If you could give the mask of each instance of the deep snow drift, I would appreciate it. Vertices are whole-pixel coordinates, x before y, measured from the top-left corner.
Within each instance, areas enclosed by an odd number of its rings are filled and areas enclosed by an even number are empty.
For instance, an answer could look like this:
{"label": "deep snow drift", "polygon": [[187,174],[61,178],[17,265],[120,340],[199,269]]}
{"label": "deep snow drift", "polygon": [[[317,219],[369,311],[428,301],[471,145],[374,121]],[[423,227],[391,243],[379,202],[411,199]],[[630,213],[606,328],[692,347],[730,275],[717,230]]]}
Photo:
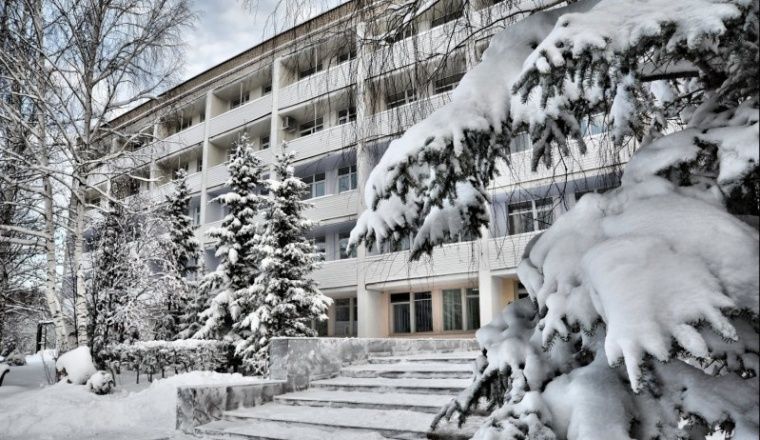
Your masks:
{"label": "deep snow drift", "polygon": [[212,372],[191,372],[155,381],[142,391],[130,392],[117,388],[113,394],[101,396],[94,394],[85,386],[61,383],[38,389],[18,392],[8,396],[0,395],[0,437],[4,440],[59,440],[66,439],[87,440],[91,439],[128,440],[153,439],[175,435],[176,412],[176,387],[209,384],[229,384],[252,383],[261,380],[236,374],[224,374]]}

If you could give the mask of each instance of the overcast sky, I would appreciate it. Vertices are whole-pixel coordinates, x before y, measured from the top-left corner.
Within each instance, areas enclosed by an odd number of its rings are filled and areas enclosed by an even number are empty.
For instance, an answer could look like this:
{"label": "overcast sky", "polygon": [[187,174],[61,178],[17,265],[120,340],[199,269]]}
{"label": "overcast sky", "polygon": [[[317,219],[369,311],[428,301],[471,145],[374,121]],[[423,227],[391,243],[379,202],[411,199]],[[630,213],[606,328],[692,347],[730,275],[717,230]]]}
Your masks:
{"label": "overcast sky", "polygon": [[[181,78],[187,79],[249,48],[275,33],[275,21],[279,31],[292,27],[295,18],[272,20],[272,14],[279,0],[257,0],[254,8],[245,7],[242,0],[195,0],[194,4],[198,18],[196,26],[188,35],[184,73]],[[312,0],[307,3],[315,9],[310,15],[315,15],[333,4],[338,4],[338,0]],[[304,13],[303,8],[299,7],[299,12]],[[281,10],[289,5],[283,4]],[[286,2],[294,0],[283,0]]]}

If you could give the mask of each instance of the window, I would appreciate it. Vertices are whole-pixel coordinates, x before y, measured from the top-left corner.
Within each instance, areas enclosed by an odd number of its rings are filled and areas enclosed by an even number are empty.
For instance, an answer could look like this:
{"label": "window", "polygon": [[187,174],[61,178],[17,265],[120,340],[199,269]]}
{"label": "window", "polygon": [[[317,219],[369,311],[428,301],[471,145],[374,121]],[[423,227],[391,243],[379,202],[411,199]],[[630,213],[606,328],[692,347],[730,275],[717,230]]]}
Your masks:
{"label": "window", "polygon": [[190,127],[192,124],[192,118],[189,117],[187,118],[182,117],[178,123],[178,127],[177,131],[181,131],[185,129]]}
{"label": "window", "polygon": [[521,202],[508,205],[508,230],[510,235],[531,232],[545,229],[553,223],[553,202],[551,198],[532,201]]}
{"label": "window", "polygon": [[318,337],[324,337],[328,336],[328,319],[321,320],[313,319],[311,321],[311,328],[316,331]]}
{"label": "window", "polygon": [[390,252],[398,252],[402,251],[409,250],[411,245],[411,241],[410,236],[406,235],[398,239],[392,239],[389,246]]}
{"label": "window", "polygon": [[355,121],[356,119],[356,111],[355,107],[349,107],[338,112],[338,125],[340,125]]}
{"label": "window", "polygon": [[304,195],[304,199],[307,199],[324,196],[325,194],[325,173],[318,173],[313,175],[305,177],[301,180],[308,185],[306,194]]}
{"label": "window", "polygon": [[192,208],[192,223],[193,227],[198,227],[201,223],[201,218],[200,220],[201,212],[200,205],[199,205]]}
{"label": "window", "polygon": [[335,336],[356,336],[356,298],[335,299]]}
{"label": "window", "polygon": [[268,136],[264,136],[260,137],[260,145],[262,150],[267,149],[270,147],[270,137]]}
{"label": "window", "polygon": [[433,330],[432,317],[432,296],[430,292],[418,292],[414,293],[398,293],[390,295],[392,323],[393,333],[429,332]]}
{"label": "window", "polygon": [[314,238],[314,245],[316,249],[316,252],[321,260],[324,260],[326,255],[326,237],[324,236],[318,236]]}
{"label": "window", "polygon": [[230,103],[230,109],[233,109],[238,107],[246,103],[250,100],[250,92],[244,92],[237,98],[233,99]]}
{"label": "window", "polygon": [[585,118],[581,120],[580,127],[580,131],[582,136],[592,136],[597,135],[603,133],[607,130],[607,126],[604,120],[604,114],[595,114],[589,118]]}
{"label": "window", "polygon": [[520,299],[529,297],[529,293],[525,287],[522,283],[518,281],[517,284],[517,298]]}
{"label": "window", "polygon": [[415,332],[428,332],[433,330],[432,319],[432,297],[430,292],[419,292],[414,294],[414,309],[415,323],[414,321]]}
{"label": "window", "polygon": [[298,71],[298,76],[299,80],[315,74],[320,71],[323,70],[323,66],[321,62],[317,58],[316,52],[313,55],[313,59],[309,60],[309,65],[305,66]]}
{"label": "window", "polygon": [[265,85],[262,88],[262,95],[265,95],[271,93],[272,89],[272,84],[270,83]]}
{"label": "window", "polygon": [[347,191],[357,189],[357,170],[356,165],[351,165],[351,166],[339,168],[338,173],[338,191],[339,193]]}
{"label": "window", "polygon": [[299,125],[299,130],[300,136],[307,136],[322,130],[323,128],[323,117],[319,117],[315,119],[304,123]]}
{"label": "window", "polygon": [[355,47],[351,47],[348,49],[341,53],[337,56],[337,62],[340,63],[346,62],[352,60],[356,58],[356,49]]}
{"label": "window", "polygon": [[417,26],[413,23],[407,25],[400,30],[395,31],[388,31],[392,34],[386,38],[386,42],[393,44],[394,43],[410,37],[417,33],[416,27]]}
{"label": "window", "polygon": [[444,12],[446,14],[434,19],[431,24],[431,27],[436,27],[444,24],[448,22],[456,20],[461,17],[462,17],[463,13],[463,7],[454,7],[455,9]]}
{"label": "window", "polygon": [[446,77],[435,80],[434,85],[434,94],[438,94],[453,90],[458,84],[464,75],[464,73],[455,73],[457,74],[450,75]]}
{"label": "window", "polygon": [[413,102],[417,100],[416,91],[413,89],[407,89],[405,91],[387,96],[386,99],[387,108],[390,109],[394,108]]}
{"label": "window", "polygon": [[411,333],[411,314],[410,293],[398,293],[396,294],[391,294],[390,299],[392,312],[393,326],[393,333]]}
{"label": "window", "polygon": [[466,328],[469,330],[475,330],[480,328],[479,294],[479,290],[476,288],[468,288],[466,291],[466,301],[467,317]]}
{"label": "window", "polygon": [[356,252],[355,248],[349,253],[347,252],[348,244],[350,236],[350,232],[341,232],[338,237],[339,239],[340,259],[356,258]]}
{"label": "window", "polygon": [[265,196],[269,194],[268,186],[266,183],[269,179],[270,178],[269,174],[263,174],[260,179],[261,183],[259,186],[259,194],[263,196]]}
{"label": "window", "polygon": [[528,150],[532,147],[532,142],[528,133],[523,131],[517,133],[512,137],[510,145],[510,153],[515,153]]}
{"label": "window", "polygon": [[195,162],[196,166],[195,169],[196,172],[202,172],[203,168],[203,163],[202,158],[197,158]]}
{"label": "window", "polygon": [[461,289],[447,289],[443,291],[443,312],[444,330],[463,330],[463,324],[462,295]]}

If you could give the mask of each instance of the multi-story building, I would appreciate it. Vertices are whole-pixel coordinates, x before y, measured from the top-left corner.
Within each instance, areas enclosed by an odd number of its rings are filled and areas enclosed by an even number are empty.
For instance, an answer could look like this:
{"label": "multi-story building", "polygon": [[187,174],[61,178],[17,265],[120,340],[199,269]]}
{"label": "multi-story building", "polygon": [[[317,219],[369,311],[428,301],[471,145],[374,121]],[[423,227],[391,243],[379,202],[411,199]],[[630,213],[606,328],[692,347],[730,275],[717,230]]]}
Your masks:
{"label": "multi-story building", "polygon": [[[513,141],[511,165],[501,164],[501,175],[492,183],[492,226],[479,237],[465,237],[440,247],[421,261],[409,262],[409,239],[383,245],[381,249],[360,248],[353,254],[345,252],[349,234],[363,208],[362,185],[392,138],[446,102],[464,73],[478,61],[492,34],[507,25],[513,2],[467,2],[464,7],[458,0],[440,0],[413,16],[396,17],[387,9],[369,11],[355,2],[346,3],[266,41],[190,79],[112,121],[112,127],[134,134],[129,154],[95,172],[90,183],[110,192],[117,186],[123,195],[140,194],[160,201],[172,189],[171,178],[180,167],[189,171],[188,184],[193,194],[190,212],[205,250],[204,255],[207,271],[216,268],[215,243],[205,233],[220,224],[226,211],[214,198],[226,191],[227,161],[234,143],[247,133],[264,162],[271,164],[284,141],[297,154],[296,173],[309,187],[309,217],[316,222],[311,237],[324,256],[322,267],[313,274],[323,292],[335,300],[321,334],[333,336],[385,337],[390,336],[469,335],[483,323],[488,322],[509,302],[525,294],[516,277],[516,266],[529,240],[575,203],[575,195],[614,185],[614,175],[599,147],[584,155],[572,154],[550,169],[531,172],[528,136]],[[591,140],[603,131],[600,123],[586,127]]]}

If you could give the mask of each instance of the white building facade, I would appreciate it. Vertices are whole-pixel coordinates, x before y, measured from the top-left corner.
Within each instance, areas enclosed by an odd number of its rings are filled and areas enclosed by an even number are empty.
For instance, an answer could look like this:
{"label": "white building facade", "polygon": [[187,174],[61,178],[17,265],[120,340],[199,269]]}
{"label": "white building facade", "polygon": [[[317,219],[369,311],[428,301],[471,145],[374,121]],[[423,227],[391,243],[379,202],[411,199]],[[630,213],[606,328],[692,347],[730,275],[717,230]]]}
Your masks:
{"label": "white building facade", "polygon": [[[574,204],[580,194],[616,186],[615,171],[605,164],[621,161],[622,152],[607,158],[599,147],[582,156],[576,152],[553,168],[530,172],[530,150],[525,138],[514,141],[511,165],[501,164],[501,174],[492,184],[492,226],[479,237],[464,237],[436,249],[429,258],[409,263],[409,240],[384,244],[380,250],[361,247],[353,254],[345,253],[348,236],[363,208],[363,183],[391,140],[445,102],[463,74],[478,61],[492,34],[508,23],[499,20],[514,11],[505,3],[460,3],[439,1],[410,20],[403,31],[388,37],[392,23],[385,14],[366,14],[351,1],[279,35],[191,79],[113,121],[114,126],[133,134],[127,155],[94,173],[89,184],[113,193],[119,188],[123,196],[137,195],[160,201],[172,190],[171,178],[180,167],[189,171],[188,183],[192,196],[190,213],[203,246],[206,270],[216,268],[215,243],[205,233],[220,225],[226,211],[214,198],[226,191],[227,160],[235,142],[246,133],[263,161],[271,165],[283,142],[296,154],[296,175],[309,184],[309,217],[316,223],[311,236],[325,257],[320,269],[313,274],[324,293],[334,299],[326,325],[319,325],[320,334],[330,336],[389,337],[470,336],[483,323],[490,321],[506,304],[525,294],[516,278],[516,266],[528,242]],[[604,135],[600,124],[587,127],[591,146]],[[385,18],[366,19],[371,15]]]}

